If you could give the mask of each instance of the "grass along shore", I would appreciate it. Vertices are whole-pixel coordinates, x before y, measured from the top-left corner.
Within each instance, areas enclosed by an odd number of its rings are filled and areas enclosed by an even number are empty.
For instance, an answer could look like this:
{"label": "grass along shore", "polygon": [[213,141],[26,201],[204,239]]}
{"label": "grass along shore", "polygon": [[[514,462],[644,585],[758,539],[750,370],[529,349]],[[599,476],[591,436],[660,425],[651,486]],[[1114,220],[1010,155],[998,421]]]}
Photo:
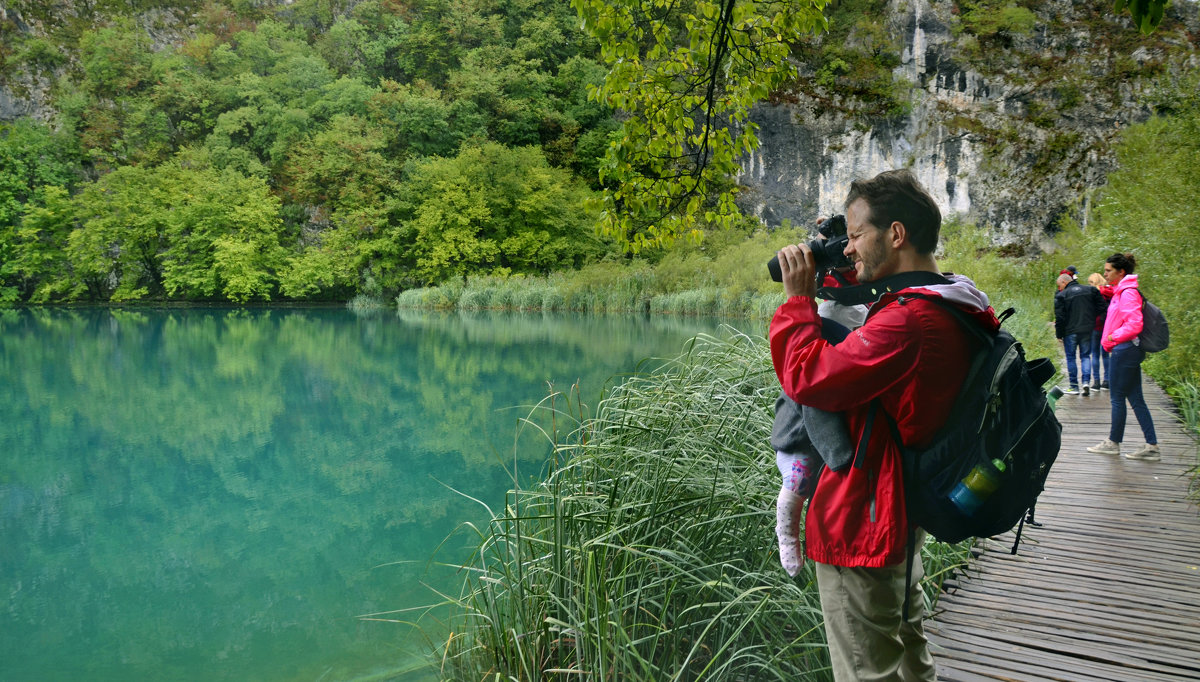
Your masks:
{"label": "grass along shore", "polygon": [[[821,611],[810,564],[795,581],[779,568],[774,536],[774,499],[780,484],[768,440],[778,388],[764,339],[730,330],[724,338],[697,336],[688,350],[653,373],[637,376],[615,387],[589,419],[579,419],[569,395],[554,395],[543,408],[552,414],[533,417],[554,444],[554,464],[546,479],[529,490],[514,490],[486,528],[476,528],[478,544],[450,631],[454,633],[439,656],[443,679],[549,680],[571,675],[624,680],[828,680]],[[951,546],[930,542],[925,549],[929,599],[936,595],[936,580],[967,558],[967,544]]]}

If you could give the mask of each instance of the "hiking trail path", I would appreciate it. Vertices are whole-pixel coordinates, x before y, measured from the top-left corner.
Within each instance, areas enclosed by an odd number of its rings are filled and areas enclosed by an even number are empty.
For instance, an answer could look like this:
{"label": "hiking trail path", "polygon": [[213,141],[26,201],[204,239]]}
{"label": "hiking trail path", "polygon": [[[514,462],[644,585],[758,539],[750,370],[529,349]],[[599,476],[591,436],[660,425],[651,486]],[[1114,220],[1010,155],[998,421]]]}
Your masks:
{"label": "hiking trail path", "polygon": [[[1111,681],[1126,682],[1200,680],[1200,508],[1188,501],[1189,469],[1197,464],[1197,443],[1178,418],[1170,400],[1156,384],[1144,378],[1144,393],[1153,417],[1162,454],[1162,462],[1134,461],[1119,455],[1096,455],[1085,449],[1108,437],[1110,417],[1109,391],[1093,391],[1090,396],[1062,396],[1056,407],[1063,429],[1062,448],[1035,510],[1039,527],[1025,526],[1017,555],[1010,555],[1013,532],[977,543],[971,564],[953,577],[925,624],[940,680]],[[1144,439],[1132,410],[1128,410],[1122,453],[1139,448]]]}

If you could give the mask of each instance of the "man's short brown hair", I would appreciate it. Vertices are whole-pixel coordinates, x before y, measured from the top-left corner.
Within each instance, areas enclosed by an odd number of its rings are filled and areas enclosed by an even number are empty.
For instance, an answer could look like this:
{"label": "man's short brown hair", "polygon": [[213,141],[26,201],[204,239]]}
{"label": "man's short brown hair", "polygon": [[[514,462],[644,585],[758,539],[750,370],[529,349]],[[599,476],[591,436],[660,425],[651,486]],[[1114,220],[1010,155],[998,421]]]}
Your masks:
{"label": "man's short brown hair", "polygon": [[863,199],[869,207],[870,223],[879,229],[885,229],[894,222],[900,222],[905,226],[911,242],[920,254],[932,254],[937,247],[940,231],[941,213],[930,194],[908,169],[901,169],[883,172],[868,180],[854,180],[845,202],[845,208],[858,199]]}

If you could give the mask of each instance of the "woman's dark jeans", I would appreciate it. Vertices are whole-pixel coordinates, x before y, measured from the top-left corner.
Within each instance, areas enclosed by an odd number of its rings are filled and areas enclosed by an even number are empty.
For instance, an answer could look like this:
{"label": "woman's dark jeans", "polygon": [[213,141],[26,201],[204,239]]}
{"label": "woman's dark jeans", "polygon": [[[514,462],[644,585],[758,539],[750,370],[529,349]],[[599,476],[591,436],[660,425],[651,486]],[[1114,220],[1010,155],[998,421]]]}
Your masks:
{"label": "woman's dark jeans", "polygon": [[1111,423],[1109,440],[1118,443],[1122,442],[1126,418],[1125,400],[1128,399],[1148,444],[1156,444],[1157,440],[1152,418],[1143,396],[1141,377],[1141,365],[1146,353],[1138,346],[1128,341],[1115,347],[1110,354],[1110,363],[1111,373],[1108,378],[1111,397]]}

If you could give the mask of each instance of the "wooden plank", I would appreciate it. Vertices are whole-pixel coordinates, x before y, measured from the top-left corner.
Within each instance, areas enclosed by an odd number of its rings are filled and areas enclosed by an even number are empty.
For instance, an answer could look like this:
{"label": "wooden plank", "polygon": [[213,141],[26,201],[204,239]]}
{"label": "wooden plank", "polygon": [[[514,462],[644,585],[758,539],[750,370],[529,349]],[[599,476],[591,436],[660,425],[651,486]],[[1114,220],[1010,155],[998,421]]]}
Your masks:
{"label": "wooden plank", "polygon": [[1159,631],[1151,629],[1137,634],[1130,630],[1112,633],[1114,623],[1108,622],[1109,633],[1091,629],[1073,629],[1057,627],[1052,618],[1032,619],[1021,623],[999,622],[992,615],[995,611],[971,611],[960,609],[952,613],[942,615],[938,622],[966,626],[967,631],[987,628],[989,640],[1015,645],[1028,650],[1071,651],[1074,657],[1128,667],[1168,673],[1191,669],[1200,675],[1198,661],[1186,652],[1180,653],[1180,646],[1187,646],[1184,639],[1169,640],[1158,637]]}
{"label": "wooden plank", "polygon": [[977,664],[968,668],[982,673],[989,669],[1005,678],[1028,679],[1032,676],[1044,679],[1069,680],[1119,679],[1126,680],[1179,680],[1173,671],[1161,672],[1132,668],[1109,662],[1090,660],[1055,649],[1042,649],[999,643],[990,638],[961,634],[952,639],[931,634],[931,643],[939,664],[939,678],[946,679],[942,672],[941,661],[948,660],[947,668],[958,667],[949,661],[971,662]]}
{"label": "wooden plank", "polygon": [[[1147,379],[1143,387],[1155,421],[1163,457],[1157,464],[1086,452],[1087,447],[1107,438],[1110,406],[1107,394],[1062,398],[1057,413],[1064,426],[1063,446],[1036,511],[1041,527],[1026,527],[1018,555],[1010,555],[1012,532],[979,543],[969,566],[949,580],[926,627],[942,680],[1200,680],[1200,511],[1188,499],[1188,469],[1197,465],[1198,449],[1194,436],[1181,427],[1165,394]],[[1127,448],[1140,447],[1140,431],[1131,412],[1126,427]]]}
{"label": "wooden plank", "polygon": [[[1132,632],[1144,631],[1158,640],[1182,639],[1193,640],[1200,639],[1200,626],[1194,618],[1194,614],[1177,612],[1167,604],[1164,610],[1148,609],[1124,609],[1128,615],[1143,614],[1137,621],[1128,624],[1127,631]],[[1045,607],[1034,613],[1036,618],[1038,614],[1053,613],[1049,617],[1056,627],[1064,627],[1075,624],[1092,628],[1109,628],[1112,624],[1110,618],[1114,605],[1100,602],[1085,604],[1063,600],[1043,600]],[[997,620],[1012,616],[1011,607],[1013,600],[1020,597],[1020,593],[1002,594],[991,594],[973,590],[966,599],[958,598],[939,604],[938,612],[959,611],[969,608],[978,607],[989,609]],[[1071,606],[1070,613],[1064,613],[1055,606]]]}

